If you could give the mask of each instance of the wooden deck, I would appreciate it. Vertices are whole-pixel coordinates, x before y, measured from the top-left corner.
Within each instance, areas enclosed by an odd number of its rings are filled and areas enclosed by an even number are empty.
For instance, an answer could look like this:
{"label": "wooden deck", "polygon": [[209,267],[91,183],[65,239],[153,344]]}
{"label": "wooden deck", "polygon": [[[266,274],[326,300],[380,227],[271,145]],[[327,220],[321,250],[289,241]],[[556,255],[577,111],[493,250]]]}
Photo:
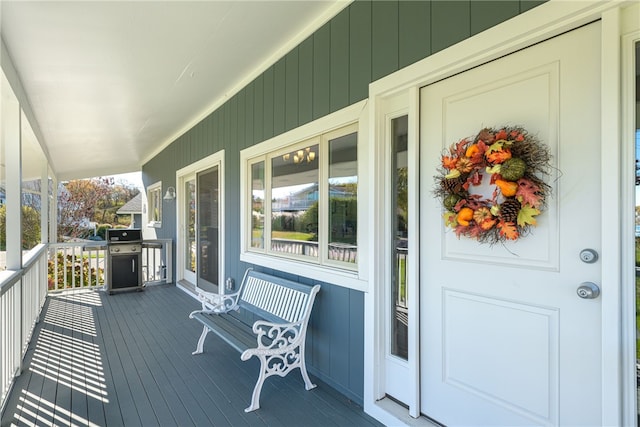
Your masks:
{"label": "wooden deck", "polygon": [[273,377],[266,380],[261,397],[261,409],[248,414],[243,411],[249,404],[259,365],[255,358],[245,362],[240,361],[239,354],[212,334],[207,338],[204,355],[191,356],[201,331],[200,324],[188,318],[188,314],[199,307],[198,302],[174,286],[165,285],[148,288],[143,292],[122,293],[109,296],[103,292],[90,292],[49,296],[26,357],[23,373],[17,380],[1,420],[1,425],[122,426],[369,426],[381,425],[362,412],[362,408],[320,381],[315,390],[305,391],[301,377],[296,370],[285,378]]}

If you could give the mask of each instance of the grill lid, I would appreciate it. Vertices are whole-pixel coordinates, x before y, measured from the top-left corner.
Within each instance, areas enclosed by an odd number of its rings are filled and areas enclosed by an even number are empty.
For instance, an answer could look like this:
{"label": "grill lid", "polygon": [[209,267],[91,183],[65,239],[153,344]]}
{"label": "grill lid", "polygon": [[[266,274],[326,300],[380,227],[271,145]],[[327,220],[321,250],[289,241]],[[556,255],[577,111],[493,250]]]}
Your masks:
{"label": "grill lid", "polygon": [[106,232],[106,236],[108,243],[124,243],[142,241],[142,236],[141,229],[107,229]]}

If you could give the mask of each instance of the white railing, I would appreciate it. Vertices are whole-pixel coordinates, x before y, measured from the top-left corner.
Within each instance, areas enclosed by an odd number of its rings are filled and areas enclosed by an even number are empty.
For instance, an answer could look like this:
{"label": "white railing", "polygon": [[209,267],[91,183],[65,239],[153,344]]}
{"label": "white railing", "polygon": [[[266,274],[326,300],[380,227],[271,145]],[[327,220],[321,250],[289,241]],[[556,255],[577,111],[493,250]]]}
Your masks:
{"label": "white railing", "polygon": [[21,371],[22,360],[27,348],[47,295],[47,253],[45,245],[40,245],[27,254],[24,260],[23,269],[19,271],[2,271],[0,275],[0,410],[4,407],[5,401],[16,377]]}
{"label": "white railing", "polygon": [[172,282],[172,239],[158,239],[156,240],[145,240],[142,249],[142,269],[143,281],[146,285],[163,284]]}
{"label": "white railing", "polygon": [[80,289],[102,288],[105,283],[107,247],[106,242],[75,242],[71,243],[53,243],[49,245],[48,286],[50,292]]}
{"label": "white railing", "polygon": [[[278,238],[271,238],[271,249],[274,251],[288,254],[303,255],[314,257],[318,257],[318,242]],[[357,262],[357,245],[337,243],[328,243],[328,259],[333,260],[353,263]]]}
{"label": "white railing", "polygon": [[[106,266],[107,258],[107,242],[77,242],[75,243],[57,243],[49,245],[49,266],[48,287],[50,292],[82,289],[102,288],[109,280]],[[145,285],[172,283],[172,239],[158,239],[156,240],[145,240],[142,246],[142,280]]]}

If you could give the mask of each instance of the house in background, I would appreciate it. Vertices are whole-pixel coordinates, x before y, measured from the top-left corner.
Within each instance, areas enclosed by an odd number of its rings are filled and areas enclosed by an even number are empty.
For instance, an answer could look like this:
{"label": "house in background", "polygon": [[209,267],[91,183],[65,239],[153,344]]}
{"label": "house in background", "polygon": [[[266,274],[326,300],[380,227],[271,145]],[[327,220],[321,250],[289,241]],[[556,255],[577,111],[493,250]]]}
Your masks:
{"label": "house in background", "polygon": [[[189,119],[166,130],[161,117],[145,118],[126,135],[139,139],[137,165],[141,170],[149,206],[142,224],[158,238],[173,239],[174,283],[193,295],[199,286],[229,292],[224,285],[229,278],[239,283],[247,266],[308,284],[322,284],[311,319],[307,343],[309,372],[387,425],[427,424],[430,418],[443,424],[528,425],[634,425],[637,421],[635,291],[635,158],[634,137],[638,123],[640,8],[638,2],[355,1],[316,11],[319,17],[281,43],[277,54],[254,66]],[[525,235],[511,234],[492,245],[450,230],[442,216],[446,209],[435,195],[443,172],[442,155],[474,157],[448,147],[465,138],[483,134],[486,127],[494,129],[487,141],[503,146],[500,130],[518,127],[549,150],[547,192]],[[176,60],[165,91],[197,102],[217,77],[204,71],[214,52],[178,46],[168,45],[188,54]],[[12,26],[3,33],[10,85],[24,84],[15,97],[37,91],[38,79],[19,43],[25,36]],[[48,157],[62,146],[46,143],[50,118],[39,105],[25,112]],[[17,2],[2,17],[33,16],[36,22],[56,22],[56,9]],[[281,214],[286,197],[306,194],[308,203],[294,217],[312,227],[297,228]],[[198,3],[183,30],[187,35],[219,17],[202,14],[210,5]],[[240,63],[255,53],[240,38],[230,40]],[[86,171],[61,162],[51,167],[79,177]],[[467,202],[493,198],[489,184]],[[167,103],[157,92],[151,96],[164,114]],[[119,163],[113,159],[104,165],[116,174]],[[304,7],[295,1],[278,10],[284,16],[287,8]],[[129,15],[135,21],[148,15],[141,10]],[[116,76],[110,84],[128,94]],[[157,17],[151,3],[140,6]],[[114,44],[104,43],[100,48],[115,52]],[[170,187],[176,197],[162,197]],[[84,13],[92,6],[80,3]]]}
{"label": "house in background", "polygon": [[141,228],[143,225],[142,221],[143,207],[142,193],[140,193],[134,197],[126,203],[117,211],[117,215],[129,215],[131,219],[130,228]]}

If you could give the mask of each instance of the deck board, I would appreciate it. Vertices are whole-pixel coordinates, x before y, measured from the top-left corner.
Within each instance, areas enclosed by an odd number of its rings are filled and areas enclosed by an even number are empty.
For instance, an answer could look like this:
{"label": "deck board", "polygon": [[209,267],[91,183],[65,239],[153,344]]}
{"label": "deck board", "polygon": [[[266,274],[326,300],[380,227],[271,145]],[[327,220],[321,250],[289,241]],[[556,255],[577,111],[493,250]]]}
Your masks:
{"label": "deck board", "polygon": [[208,335],[203,354],[192,356],[202,325],[188,318],[190,312],[199,308],[197,301],[172,285],[149,287],[143,292],[128,292],[111,295],[99,291],[52,295],[48,299],[26,355],[23,373],[17,379],[1,419],[2,427],[11,425],[146,426],[374,426],[381,425],[364,413],[361,408],[327,385],[312,378],[319,386],[311,391],[306,391],[300,375],[296,370],[284,378],[272,377],[265,382],[261,397],[261,409],[247,414],[243,408],[248,407],[260,364],[255,358],[243,363],[237,352],[213,334]]}

